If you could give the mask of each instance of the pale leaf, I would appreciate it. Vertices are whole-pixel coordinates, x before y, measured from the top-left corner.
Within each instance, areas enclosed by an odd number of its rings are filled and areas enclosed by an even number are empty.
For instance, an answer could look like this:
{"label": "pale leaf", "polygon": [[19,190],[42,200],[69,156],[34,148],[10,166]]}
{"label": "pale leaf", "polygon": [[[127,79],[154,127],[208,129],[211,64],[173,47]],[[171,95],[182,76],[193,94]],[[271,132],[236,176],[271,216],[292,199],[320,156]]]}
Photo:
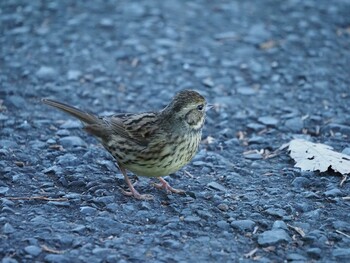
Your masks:
{"label": "pale leaf", "polygon": [[329,167],[336,172],[343,174],[350,174],[350,156],[337,152],[333,151],[332,147],[324,144],[314,143],[304,140],[300,139],[296,139],[289,142],[289,146],[290,156],[296,161],[295,167],[301,168],[302,170],[311,171],[318,171],[322,172],[327,171]]}

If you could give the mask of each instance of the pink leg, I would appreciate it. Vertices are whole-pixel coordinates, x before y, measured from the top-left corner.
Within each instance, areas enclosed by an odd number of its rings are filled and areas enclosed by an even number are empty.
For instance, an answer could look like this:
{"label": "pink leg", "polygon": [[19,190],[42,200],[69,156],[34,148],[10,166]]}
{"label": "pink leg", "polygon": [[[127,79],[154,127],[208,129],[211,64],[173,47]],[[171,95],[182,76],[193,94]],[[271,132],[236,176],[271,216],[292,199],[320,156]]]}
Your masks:
{"label": "pink leg", "polygon": [[167,182],[162,178],[157,178],[159,179],[161,183],[158,184],[154,183],[154,186],[157,188],[161,189],[165,189],[167,193],[174,193],[181,194],[185,193],[185,191],[181,189],[176,189],[170,186],[168,182]]}
{"label": "pink leg", "polygon": [[122,193],[127,196],[132,196],[137,199],[142,200],[152,200],[153,198],[153,196],[148,194],[141,194],[136,190],[128,177],[126,173],[126,171],[122,166],[118,165],[121,171],[128,186],[130,190],[131,191],[126,191],[122,189]]}

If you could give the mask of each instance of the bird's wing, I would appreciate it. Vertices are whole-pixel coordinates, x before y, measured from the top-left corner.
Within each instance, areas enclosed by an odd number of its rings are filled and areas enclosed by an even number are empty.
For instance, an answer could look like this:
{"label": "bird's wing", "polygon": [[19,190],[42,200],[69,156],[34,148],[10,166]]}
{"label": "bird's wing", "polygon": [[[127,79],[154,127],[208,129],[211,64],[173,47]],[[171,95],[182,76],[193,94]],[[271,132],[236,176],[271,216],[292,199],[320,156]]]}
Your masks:
{"label": "bird's wing", "polygon": [[157,119],[157,113],[150,113],[132,114],[126,113],[128,114],[120,114],[114,115],[104,119],[111,130],[111,134],[116,134],[136,143],[140,145],[147,146],[151,139],[156,135],[159,130]]}

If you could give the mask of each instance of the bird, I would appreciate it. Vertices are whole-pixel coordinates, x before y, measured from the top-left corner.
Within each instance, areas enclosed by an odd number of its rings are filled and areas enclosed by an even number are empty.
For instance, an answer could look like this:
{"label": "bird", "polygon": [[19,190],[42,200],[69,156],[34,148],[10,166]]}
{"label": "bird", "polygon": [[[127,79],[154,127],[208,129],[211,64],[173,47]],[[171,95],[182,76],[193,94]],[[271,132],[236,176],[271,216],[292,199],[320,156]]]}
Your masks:
{"label": "bird", "polygon": [[203,126],[205,122],[206,113],[212,106],[207,103],[205,98],[199,93],[193,90],[182,90],[175,95],[167,106],[163,109],[158,111],[137,113],[118,113],[108,116],[98,116],[81,110],[67,104],[50,99],[44,98],[42,102],[65,112],[79,119],[83,124],[83,129],[90,134],[96,137],[104,147],[114,158],[119,169],[123,175],[129,191],[122,190],[123,194],[141,200],[149,200],[154,198],[149,194],[141,194],[137,191],[127,175],[127,170],[138,176],[155,177],[161,182],[153,186],[165,189],[167,193],[176,193],[180,194],[185,193],[185,191],[171,187],[167,181],[162,178],[177,171],[190,162],[197,152],[201,139]]}

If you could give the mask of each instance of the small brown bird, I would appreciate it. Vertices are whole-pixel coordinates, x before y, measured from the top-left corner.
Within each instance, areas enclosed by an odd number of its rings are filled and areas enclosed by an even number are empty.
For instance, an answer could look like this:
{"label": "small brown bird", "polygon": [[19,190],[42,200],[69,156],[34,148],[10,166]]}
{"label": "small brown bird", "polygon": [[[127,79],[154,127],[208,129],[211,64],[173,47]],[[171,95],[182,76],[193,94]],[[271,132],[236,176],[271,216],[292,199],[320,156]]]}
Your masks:
{"label": "small brown bird", "polygon": [[138,199],[152,199],[152,195],[140,194],[134,187],[127,176],[126,169],[139,176],[156,177],[160,180],[160,184],[154,184],[159,188],[164,188],[167,192],[184,193],[184,191],[172,188],[162,177],[175,172],[188,163],[194,156],[198,148],[201,138],[202,130],[205,120],[206,110],[212,107],[207,105],[205,98],[196,91],[188,90],[183,90],[175,95],[172,101],[162,110],[158,112],[136,113],[122,113],[104,117],[100,117],[87,113],[69,105],[48,99],[42,99],[44,103],[57,108],[68,113],[81,120],[84,124],[84,129],[89,133],[97,137],[105,148],[111,153],[124,177],[130,191],[123,191],[124,195],[133,196]]}

